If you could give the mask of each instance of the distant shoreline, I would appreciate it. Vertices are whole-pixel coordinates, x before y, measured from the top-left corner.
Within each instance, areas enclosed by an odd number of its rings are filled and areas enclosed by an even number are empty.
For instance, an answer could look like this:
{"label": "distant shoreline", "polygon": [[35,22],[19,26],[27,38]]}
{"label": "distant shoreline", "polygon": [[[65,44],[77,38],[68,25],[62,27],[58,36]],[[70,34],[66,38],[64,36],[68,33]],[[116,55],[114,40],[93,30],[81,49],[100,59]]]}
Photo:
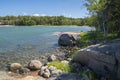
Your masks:
{"label": "distant shoreline", "polygon": [[[78,27],[89,26],[87,25],[80,26],[76,25],[29,25],[32,26],[38,27],[45,26],[73,26]],[[28,25],[0,25],[0,27],[15,27],[18,26],[16,27],[22,26],[20,27],[25,26],[30,26]]]}
{"label": "distant shoreline", "polygon": [[14,27],[16,25],[0,25],[0,27]]}

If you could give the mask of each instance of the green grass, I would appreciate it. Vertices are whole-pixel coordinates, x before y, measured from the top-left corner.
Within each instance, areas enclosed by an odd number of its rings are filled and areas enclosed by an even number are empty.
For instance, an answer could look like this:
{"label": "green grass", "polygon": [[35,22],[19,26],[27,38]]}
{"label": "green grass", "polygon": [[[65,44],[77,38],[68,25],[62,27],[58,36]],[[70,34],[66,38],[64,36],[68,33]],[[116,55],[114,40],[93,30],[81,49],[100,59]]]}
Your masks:
{"label": "green grass", "polygon": [[120,31],[118,32],[109,33],[107,37],[109,39],[113,39],[120,38]]}
{"label": "green grass", "polygon": [[120,31],[118,32],[109,33],[107,36],[108,37],[105,37],[103,32],[93,31],[89,32],[86,32],[88,33],[82,32],[80,34],[81,39],[76,41],[78,42],[77,43],[79,47],[83,48],[88,46],[92,44],[95,44],[101,42],[105,40],[108,40],[106,41],[118,38],[120,38]]}
{"label": "green grass", "polygon": [[88,78],[90,80],[95,80],[96,76],[96,74],[92,71],[86,72],[82,70],[80,71],[76,71],[75,67],[73,65],[62,63],[58,61],[53,61],[55,62],[49,62],[51,63],[47,64],[48,67],[53,66],[57,68],[58,69],[62,70],[64,73],[68,73],[73,72],[77,73],[83,77]]}
{"label": "green grass", "polygon": [[81,39],[77,41],[78,46],[81,47],[86,47],[92,44],[95,44],[103,40],[104,38],[104,36],[102,32],[92,31],[91,32],[85,33],[80,33],[80,35]]}
{"label": "green grass", "polygon": [[62,63],[58,61],[53,61],[55,62],[49,62],[51,63],[47,64],[48,67],[52,66],[56,67],[56,68],[61,70],[66,73],[73,72],[75,71],[75,67],[73,65]]}

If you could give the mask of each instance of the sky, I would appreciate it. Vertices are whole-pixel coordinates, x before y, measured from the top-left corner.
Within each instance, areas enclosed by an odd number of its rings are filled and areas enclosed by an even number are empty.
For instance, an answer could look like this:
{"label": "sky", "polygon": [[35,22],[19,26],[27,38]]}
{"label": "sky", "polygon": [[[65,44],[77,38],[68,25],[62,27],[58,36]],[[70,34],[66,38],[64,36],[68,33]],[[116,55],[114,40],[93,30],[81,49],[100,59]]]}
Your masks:
{"label": "sky", "polygon": [[0,0],[0,16],[12,15],[16,16],[21,15],[39,16],[63,16],[68,17],[79,18],[83,18],[87,16],[88,16],[88,12],[85,6],[84,7],[85,1],[86,0]]}

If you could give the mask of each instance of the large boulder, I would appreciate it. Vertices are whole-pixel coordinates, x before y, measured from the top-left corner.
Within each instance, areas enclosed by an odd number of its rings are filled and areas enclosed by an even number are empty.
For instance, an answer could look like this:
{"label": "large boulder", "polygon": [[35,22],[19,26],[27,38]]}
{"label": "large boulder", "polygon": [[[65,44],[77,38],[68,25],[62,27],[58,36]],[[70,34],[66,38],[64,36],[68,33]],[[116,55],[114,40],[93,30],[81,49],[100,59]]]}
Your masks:
{"label": "large boulder", "polygon": [[59,37],[58,44],[61,46],[71,46],[75,45],[75,37],[74,39],[73,35],[67,34],[63,34]]}
{"label": "large boulder", "polygon": [[120,79],[120,75],[119,77],[120,73],[120,39],[116,40],[114,40],[108,43],[93,45],[89,47],[78,51],[77,53],[73,55],[73,61],[75,61],[79,62],[84,65],[86,65],[92,69],[98,74],[104,76],[108,76],[111,80],[113,77],[113,80],[117,80],[114,78],[116,78]]}
{"label": "large boulder", "polygon": [[42,67],[42,63],[38,60],[31,60],[28,65],[28,68],[32,70],[38,70]]}

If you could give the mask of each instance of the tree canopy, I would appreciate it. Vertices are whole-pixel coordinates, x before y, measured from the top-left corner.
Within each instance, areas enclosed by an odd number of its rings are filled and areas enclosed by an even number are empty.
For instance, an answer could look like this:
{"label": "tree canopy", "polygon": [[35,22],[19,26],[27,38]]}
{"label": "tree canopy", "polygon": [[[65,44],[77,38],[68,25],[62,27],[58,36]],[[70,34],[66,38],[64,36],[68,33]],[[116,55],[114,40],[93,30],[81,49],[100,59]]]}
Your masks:
{"label": "tree canopy", "polygon": [[85,20],[86,19],[80,18],[69,18],[62,16],[6,16],[4,17],[0,17],[0,20],[1,24],[6,25],[75,25],[82,26],[87,24]]}
{"label": "tree canopy", "polygon": [[120,31],[120,25],[119,27],[120,23],[120,0],[87,0],[86,5],[86,6],[88,10],[92,16],[88,18],[88,21],[89,25],[95,26],[96,28],[96,30],[104,32],[105,36],[109,33],[112,33],[117,32],[119,35]]}

